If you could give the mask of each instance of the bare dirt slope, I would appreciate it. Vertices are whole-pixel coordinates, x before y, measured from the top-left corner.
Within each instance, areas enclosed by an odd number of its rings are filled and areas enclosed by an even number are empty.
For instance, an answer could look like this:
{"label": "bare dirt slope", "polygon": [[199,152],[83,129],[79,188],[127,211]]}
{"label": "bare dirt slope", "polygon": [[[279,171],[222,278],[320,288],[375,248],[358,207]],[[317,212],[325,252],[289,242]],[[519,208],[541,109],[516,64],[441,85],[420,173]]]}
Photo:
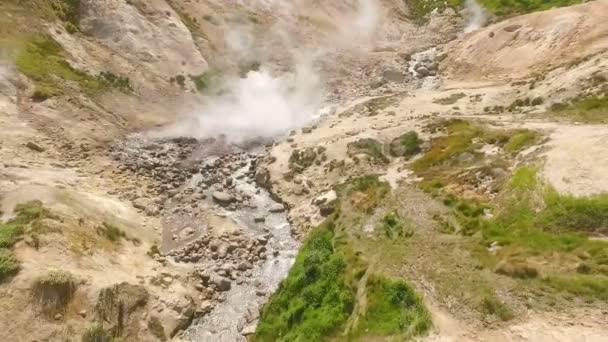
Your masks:
{"label": "bare dirt slope", "polygon": [[608,2],[601,0],[577,6],[552,10],[550,16],[545,12],[533,13],[508,20],[489,26],[467,35],[452,43],[448,59],[445,64],[447,74],[454,79],[516,79],[528,77],[536,73],[542,73],[559,65],[576,62],[608,49],[608,29],[604,23],[608,20]]}

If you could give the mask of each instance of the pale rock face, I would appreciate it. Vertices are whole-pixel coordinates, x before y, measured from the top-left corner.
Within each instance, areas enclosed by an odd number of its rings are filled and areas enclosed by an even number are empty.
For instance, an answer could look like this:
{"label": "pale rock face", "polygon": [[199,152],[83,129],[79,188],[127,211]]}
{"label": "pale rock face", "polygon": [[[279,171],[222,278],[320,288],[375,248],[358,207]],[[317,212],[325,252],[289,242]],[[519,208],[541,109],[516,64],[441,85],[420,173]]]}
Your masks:
{"label": "pale rock face", "polygon": [[165,77],[174,77],[179,74],[196,75],[203,73],[208,67],[207,63],[195,46],[191,33],[180,19],[177,13],[163,0],[146,1],[145,4],[132,5],[123,0],[83,0],[81,4],[81,17],[79,25],[82,32],[94,38],[134,64],[147,66],[152,72]]}

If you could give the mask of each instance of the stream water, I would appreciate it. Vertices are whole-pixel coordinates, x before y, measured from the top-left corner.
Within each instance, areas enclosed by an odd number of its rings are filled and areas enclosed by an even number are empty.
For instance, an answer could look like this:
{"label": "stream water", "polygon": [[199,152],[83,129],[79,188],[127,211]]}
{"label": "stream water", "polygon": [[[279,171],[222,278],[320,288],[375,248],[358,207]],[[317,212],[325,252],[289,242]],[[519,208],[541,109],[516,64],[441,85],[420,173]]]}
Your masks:
{"label": "stream water", "polygon": [[[287,275],[297,253],[299,243],[292,237],[291,230],[286,213],[275,209],[282,206],[274,201],[266,190],[259,188],[247,174],[250,164],[246,164],[234,173],[235,190],[246,195],[250,196],[248,206],[237,207],[236,210],[221,209],[226,217],[231,219],[240,228],[243,235],[258,236],[265,233],[269,238],[266,245],[268,258],[253,265],[252,275],[247,281],[240,284],[233,283],[231,289],[226,294],[226,300],[216,304],[213,310],[208,314],[194,322],[183,335],[186,340],[203,342],[220,342],[247,341],[245,336],[254,332],[261,307],[268,300],[268,296],[276,290],[279,284]],[[255,220],[260,217],[264,217],[266,221],[262,225]]]}

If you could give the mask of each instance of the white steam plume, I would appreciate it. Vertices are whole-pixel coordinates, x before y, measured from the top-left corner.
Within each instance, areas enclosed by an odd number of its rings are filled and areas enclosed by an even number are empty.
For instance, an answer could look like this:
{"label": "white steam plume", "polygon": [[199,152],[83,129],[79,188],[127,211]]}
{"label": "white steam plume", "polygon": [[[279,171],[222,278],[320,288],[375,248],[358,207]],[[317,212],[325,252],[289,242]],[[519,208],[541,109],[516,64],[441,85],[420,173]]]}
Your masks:
{"label": "white steam plume", "polygon": [[464,32],[467,33],[475,31],[482,27],[486,23],[487,19],[487,15],[483,7],[475,0],[465,0],[465,7],[467,11],[468,15],[467,22]]}
{"label": "white steam plume", "polygon": [[[276,136],[307,124],[317,116],[323,106],[323,85],[320,73],[314,66],[319,57],[327,57],[326,52],[332,50],[334,46],[303,47],[297,48],[289,32],[287,20],[292,19],[291,15],[282,16],[271,36],[256,41],[251,29],[245,26],[233,26],[224,37],[231,56],[241,62],[245,59],[255,60],[259,57],[263,62],[272,49],[264,49],[260,42],[279,44],[290,57],[291,72],[285,74],[277,75],[263,64],[259,71],[250,71],[245,78],[230,78],[224,81],[223,87],[225,91],[208,99],[201,108],[180,120],[174,125],[154,135],[168,136],[185,135],[201,138],[225,135],[228,141],[240,142],[261,137],[267,138]],[[377,0],[359,0],[359,9],[355,17],[343,18],[339,21],[345,23],[337,33],[346,35],[339,40],[361,42],[361,37],[369,37],[374,31],[379,19]],[[264,5],[280,4],[281,2],[266,1]],[[291,7],[281,5],[282,11]]]}

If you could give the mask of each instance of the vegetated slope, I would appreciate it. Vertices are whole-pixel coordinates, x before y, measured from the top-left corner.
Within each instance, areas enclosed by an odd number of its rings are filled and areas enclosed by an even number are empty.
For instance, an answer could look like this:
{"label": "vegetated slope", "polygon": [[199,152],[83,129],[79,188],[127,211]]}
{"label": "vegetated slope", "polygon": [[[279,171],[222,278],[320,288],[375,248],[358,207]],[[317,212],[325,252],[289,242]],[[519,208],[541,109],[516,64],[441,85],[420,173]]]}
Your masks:
{"label": "vegetated slope", "polygon": [[[353,239],[360,239],[364,225],[378,224],[373,239],[379,244],[393,244],[408,238],[411,233],[407,224],[388,207],[379,208],[386,196],[391,197],[388,184],[380,182],[373,176],[353,180],[341,186],[338,192],[339,199],[332,203],[335,211],[323,224],[313,230],[301,250],[294,266],[278,290],[263,309],[255,340],[264,341],[320,340],[324,339],[345,340],[362,340],[391,336],[395,338],[406,339],[427,333],[431,326],[430,316],[419,297],[407,283],[383,274],[374,264],[380,256],[361,253]],[[369,215],[380,216],[385,211],[387,216],[378,222]]]}
{"label": "vegetated slope", "polygon": [[[354,308],[322,321],[327,325],[311,327],[309,318],[318,312],[301,305],[288,305],[303,302],[301,289],[318,284],[302,282],[306,258],[319,231],[325,231],[328,222],[315,226],[329,210],[324,200],[331,197],[332,182],[339,183],[353,176],[379,174],[391,184],[391,194],[382,198],[379,206],[369,212],[344,207],[344,203],[358,203],[358,197],[342,201],[338,222],[349,215],[366,215],[343,225],[344,242],[327,244],[332,254],[347,244],[359,258],[345,260],[355,266],[361,259],[374,273],[405,281],[423,296],[436,326],[429,339],[484,340],[540,339],[557,341],[582,336],[599,339],[605,335],[605,318],[600,312],[606,304],[605,241],[606,186],[601,177],[588,177],[605,165],[605,158],[597,156],[597,164],[570,147],[579,136],[586,148],[606,139],[606,129],[601,125],[576,127],[572,121],[600,124],[605,117],[606,77],[603,70],[606,64],[604,21],[606,3],[592,2],[581,5],[511,18],[454,40],[446,51],[448,57],[441,62],[446,74],[438,90],[417,89],[408,94],[379,97],[360,102],[274,147],[268,167],[272,176],[273,190],[289,202],[293,219],[304,232],[310,227],[311,236],[292,272],[265,309],[256,335],[260,340],[294,339],[306,332],[325,340],[353,338],[349,333],[357,330],[357,305],[365,306],[363,287],[331,289],[326,293],[356,293]],[[422,141],[411,156],[390,153],[394,141],[412,130]],[[570,179],[558,169],[551,173],[551,180],[559,180],[559,191],[575,189],[578,196],[558,192],[540,173],[549,167],[579,169],[580,179]],[[391,341],[391,336],[369,335],[364,338]],[[569,320],[559,314],[565,308],[574,315]],[[313,151],[304,163],[299,156],[307,151]],[[347,300],[331,307],[348,309]],[[324,304],[313,307],[326,314]],[[555,146],[563,146],[567,152],[555,151]],[[471,64],[457,64],[462,57]],[[570,168],[566,161],[577,161]],[[561,54],[571,50],[574,55]]]}

